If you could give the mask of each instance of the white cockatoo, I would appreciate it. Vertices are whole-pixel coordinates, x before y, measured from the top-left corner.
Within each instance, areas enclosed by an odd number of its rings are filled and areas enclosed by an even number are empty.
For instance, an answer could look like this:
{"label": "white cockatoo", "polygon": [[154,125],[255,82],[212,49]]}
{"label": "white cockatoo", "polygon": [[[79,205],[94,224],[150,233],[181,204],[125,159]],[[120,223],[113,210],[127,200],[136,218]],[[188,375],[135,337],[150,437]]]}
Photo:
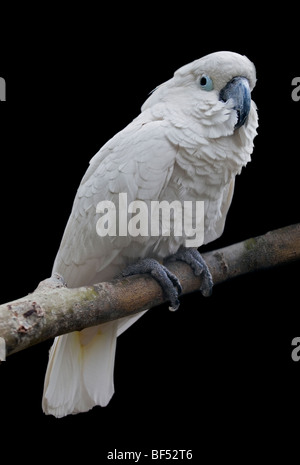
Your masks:
{"label": "white cockatoo", "polygon": [[[104,199],[118,204],[120,193],[126,193],[128,203],[137,200],[146,202],[167,200],[194,201],[204,201],[204,244],[212,241],[222,234],[226,217],[233,194],[235,177],[250,160],[258,122],[255,103],[251,99],[251,93],[256,81],[255,67],[247,57],[231,52],[219,52],[210,54],[180,68],[171,79],[157,87],[142,106],[141,113],[126,127],[105,144],[92,159],[79,187],[52,271],[61,275],[68,287],[76,287],[113,279],[127,269],[124,273],[157,271],[160,267],[163,277],[161,284],[168,281],[168,294],[173,308],[177,306],[177,296],[181,288],[175,277],[159,264],[168,257],[178,253],[178,260],[188,250],[187,261],[197,272],[197,263],[206,276],[206,286],[201,290],[208,295],[211,283],[209,273],[196,249],[184,249],[185,237],[172,235],[101,235],[97,233],[97,222],[100,216],[97,206]],[[59,417],[86,411],[97,405],[106,406],[114,393],[113,372],[117,336],[136,320],[136,316],[118,320],[65,335],[56,338],[50,351],[42,404],[44,412]]]}

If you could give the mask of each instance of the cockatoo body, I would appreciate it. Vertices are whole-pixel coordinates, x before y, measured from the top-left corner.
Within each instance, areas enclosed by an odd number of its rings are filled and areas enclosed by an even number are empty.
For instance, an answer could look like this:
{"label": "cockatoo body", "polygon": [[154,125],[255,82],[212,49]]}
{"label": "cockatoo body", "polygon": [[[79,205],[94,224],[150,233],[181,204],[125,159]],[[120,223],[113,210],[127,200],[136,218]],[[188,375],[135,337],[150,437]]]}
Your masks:
{"label": "cockatoo body", "polygon": [[[173,78],[156,88],[143,105],[138,117],[106,143],[92,159],[79,187],[52,271],[62,275],[68,287],[76,287],[113,279],[128,266],[143,258],[154,258],[160,262],[167,257],[175,254],[185,242],[185,236],[140,236],[121,235],[100,237],[96,230],[98,215],[96,211],[98,203],[103,200],[109,200],[118,204],[119,193],[127,193],[128,201],[141,200],[149,203],[154,200],[204,201],[204,243],[211,242],[222,234],[227,213],[232,199],[235,177],[250,160],[257,126],[257,116],[256,107],[250,96],[256,80],[254,65],[244,56],[231,52],[217,52],[190,63],[176,71]],[[106,406],[114,393],[113,376],[114,362],[117,336],[136,320],[136,316],[111,322],[56,338],[52,347],[44,385],[43,412],[59,417],[89,410],[96,405]]]}

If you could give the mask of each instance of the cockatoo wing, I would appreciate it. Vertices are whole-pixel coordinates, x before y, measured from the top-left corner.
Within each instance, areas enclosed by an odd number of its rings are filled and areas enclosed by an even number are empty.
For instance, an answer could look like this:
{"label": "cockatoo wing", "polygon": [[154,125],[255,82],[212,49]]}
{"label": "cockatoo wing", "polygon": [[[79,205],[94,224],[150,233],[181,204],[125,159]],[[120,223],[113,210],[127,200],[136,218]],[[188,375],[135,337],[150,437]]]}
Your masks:
{"label": "cockatoo wing", "polygon": [[[147,116],[143,113],[126,128],[109,141],[93,158],[78,190],[70,217],[52,271],[62,274],[68,286],[73,287],[90,284],[111,279],[117,275],[126,265],[129,259],[135,260],[139,257],[135,242],[140,240],[129,235],[123,236],[110,236],[100,237],[96,231],[97,216],[96,211],[97,204],[104,200],[112,201],[118,211],[119,193],[127,193],[128,204],[136,199],[148,201],[159,198],[161,193],[167,185],[173,170],[176,153],[176,148],[166,139],[165,134],[168,129],[164,121],[147,121]],[[145,244],[148,238],[142,238]]]}
{"label": "cockatoo wing", "polygon": [[[79,188],[54,266],[53,271],[61,274],[69,287],[77,287],[111,279],[121,272],[128,262],[137,260],[140,248],[132,237],[109,236],[101,237],[96,233],[96,209],[98,202],[106,199],[118,204],[118,193],[127,193],[128,203],[136,199],[145,200],[158,198],[167,184],[172,172],[176,154],[174,147],[165,138],[165,123],[161,121],[147,121],[147,115],[143,114],[105,145],[92,160]],[[130,326],[140,315],[130,317],[56,338],[51,351],[45,381],[43,401],[43,409],[45,413],[61,417],[68,414],[86,411],[96,405],[106,406],[114,392],[113,376],[116,342],[117,336]]]}

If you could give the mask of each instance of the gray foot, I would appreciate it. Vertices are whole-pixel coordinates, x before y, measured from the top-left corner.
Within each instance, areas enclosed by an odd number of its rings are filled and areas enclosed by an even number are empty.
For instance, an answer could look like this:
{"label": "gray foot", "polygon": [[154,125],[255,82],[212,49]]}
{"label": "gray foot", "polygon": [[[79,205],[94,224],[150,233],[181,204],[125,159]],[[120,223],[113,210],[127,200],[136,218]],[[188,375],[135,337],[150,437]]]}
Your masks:
{"label": "gray foot", "polygon": [[202,275],[203,278],[200,290],[204,297],[212,295],[213,280],[210,272],[206,263],[197,249],[193,248],[186,248],[182,246],[177,252],[177,253],[168,258],[167,261],[176,261],[178,260],[183,261],[190,265],[193,270],[195,275],[198,276]]}
{"label": "gray foot", "polygon": [[182,291],[181,285],[177,277],[166,268],[154,259],[147,258],[141,260],[134,264],[128,266],[122,273],[123,276],[127,276],[139,274],[144,274],[148,273],[159,283],[163,290],[164,294],[171,304],[169,308],[172,312],[173,311],[177,310],[179,306],[179,301],[178,297]]}

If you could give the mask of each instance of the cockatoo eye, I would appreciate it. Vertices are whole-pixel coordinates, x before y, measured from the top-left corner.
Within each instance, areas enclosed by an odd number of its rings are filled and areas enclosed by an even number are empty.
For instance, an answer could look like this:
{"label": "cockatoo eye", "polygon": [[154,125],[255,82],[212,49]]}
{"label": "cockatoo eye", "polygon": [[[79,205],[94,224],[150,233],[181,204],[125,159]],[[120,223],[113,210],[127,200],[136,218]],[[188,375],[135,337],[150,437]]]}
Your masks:
{"label": "cockatoo eye", "polygon": [[200,78],[200,82],[199,80],[200,86],[201,88],[206,91],[210,91],[213,90],[214,87],[212,79],[207,75],[203,74]]}

